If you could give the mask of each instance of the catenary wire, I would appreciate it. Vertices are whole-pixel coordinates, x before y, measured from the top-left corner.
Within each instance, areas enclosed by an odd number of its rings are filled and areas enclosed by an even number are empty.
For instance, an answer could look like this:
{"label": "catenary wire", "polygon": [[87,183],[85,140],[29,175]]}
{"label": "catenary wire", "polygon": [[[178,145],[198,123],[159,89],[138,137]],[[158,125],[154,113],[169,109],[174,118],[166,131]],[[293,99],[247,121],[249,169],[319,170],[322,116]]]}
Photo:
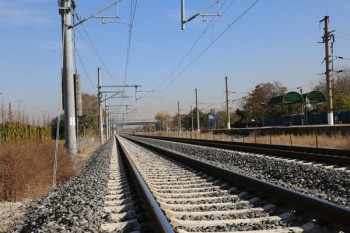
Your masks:
{"label": "catenary wire", "polygon": [[[160,89],[161,86],[169,80],[171,80],[173,73],[181,66],[184,61],[191,53],[194,48],[200,41],[208,30],[214,25],[218,22],[213,20],[218,16],[215,16],[211,18],[211,20],[203,31],[187,52],[180,61],[170,73],[167,78],[162,81],[155,89],[156,90],[160,90]],[[237,0],[233,0],[230,5],[226,8],[222,14],[223,15],[229,10],[236,1]],[[221,6],[222,7],[226,4],[227,0],[225,0]],[[150,103],[153,102],[154,101],[155,97],[153,100],[153,101],[150,101]],[[160,95],[160,91],[159,92],[158,95]]]}
{"label": "catenary wire", "polygon": [[[210,28],[218,22],[213,20],[218,16],[213,16],[211,19],[211,20],[203,31],[187,52],[180,61],[170,73],[168,76],[156,89],[160,89],[161,86],[169,80],[171,80],[173,74],[182,64],[189,55],[191,55],[192,51],[195,47],[200,41]],[[223,15],[229,10],[236,1],[232,1],[231,3],[222,14]],[[227,1],[225,0],[222,5],[222,8],[226,3]]]}
{"label": "catenary wire", "polygon": [[[228,27],[221,32],[216,38],[211,41],[204,50],[195,57],[195,59],[190,62],[182,71],[178,73],[179,74],[169,82],[163,89],[158,91],[158,93],[162,93],[175,81],[195,62],[219,39],[222,37],[225,32],[229,29],[238,21],[248,12],[261,0],[257,0],[252,4],[242,13],[238,16],[235,20],[228,24]],[[204,32],[200,35],[199,40],[205,32],[210,26],[208,25],[204,31]],[[154,99],[150,101],[148,102],[151,103],[155,100]],[[143,103],[143,108],[148,105],[144,104]],[[198,39],[195,43],[195,44],[198,43]],[[192,49],[188,50],[191,51],[191,50]]]}
{"label": "catenary wire", "polygon": [[229,24],[227,28],[222,31],[214,40],[206,46],[202,52],[201,52],[180,72],[179,73],[175,78],[170,81],[168,85],[163,88],[163,91],[159,92],[161,93],[165,91],[168,87],[182,75],[187,69],[203,55],[217,40],[221,38],[224,33],[230,28],[231,28],[233,24],[234,24],[240,19],[251,9],[261,0],[256,0],[252,5],[247,8],[244,12],[231,23]]}
{"label": "catenary wire", "polygon": [[113,79],[117,79],[117,81],[121,82],[121,80],[119,79],[110,72],[101,56],[100,55],[96,47],[91,39],[91,38],[88,33],[83,24],[81,24],[82,27],[87,37],[87,39],[84,37],[80,31],[80,30],[77,29],[77,31],[79,34],[83,39],[86,43],[90,49],[99,61],[101,62],[102,66],[109,76],[111,80],[115,83],[115,80]]}
{"label": "catenary wire", "polygon": [[89,82],[94,90],[97,91],[96,87],[94,86],[89,76],[84,64],[82,60],[79,51],[78,53],[78,49],[76,49],[76,53],[80,63],[83,69],[85,74],[88,79]]}
{"label": "catenary wire", "polygon": [[[137,5],[137,0],[133,1],[134,0],[131,0],[131,5],[129,23],[128,40],[127,47],[126,58],[124,74],[124,85],[126,85],[126,81],[128,73],[129,59],[130,57],[131,43],[133,28]],[[123,90],[124,94],[125,92],[125,87]]]}

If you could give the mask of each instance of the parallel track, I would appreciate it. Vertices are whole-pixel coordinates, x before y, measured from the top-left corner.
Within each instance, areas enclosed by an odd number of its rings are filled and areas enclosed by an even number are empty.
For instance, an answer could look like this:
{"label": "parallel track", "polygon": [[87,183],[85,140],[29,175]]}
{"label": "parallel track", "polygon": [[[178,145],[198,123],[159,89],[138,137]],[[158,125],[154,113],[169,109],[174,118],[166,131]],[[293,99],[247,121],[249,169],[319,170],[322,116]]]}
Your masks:
{"label": "parallel track", "polygon": [[[150,207],[164,232],[172,232],[171,227],[180,232],[209,232],[228,232],[238,230],[243,230],[264,229],[268,232],[300,232],[317,230],[317,226],[307,220],[293,220],[294,214],[286,210],[257,197],[249,190],[254,190],[274,199],[278,199],[289,205],[307,212],[316,217],[320,217],[346,229],[350,229],[350,210],[346,208],[284,188],[250,177],[246,176],[174,153],[166,152],[156,147],[144,144],[142,146],[152,150],[160,155],[148,152],[135,146],[129,146],[127,140],[119,138],[124,155],[129,164],[128,167],[132,168],[134,174],[147,197]],[[232,186],[231,181],[243,187]],[[209,174],[216,174],[215,179]],[[293,226],[285,226],[285,222]]]}
{"label": "parallel track", "polygon": [[296,146],[275,145],[265,144],[246,143],[238,142],[221,141],[207,140],[197,139],[175,138],[166,137],[146,136],[140,136],[143,137],[147,137],[155,139],[191,144],[223,149],[255,153],[270,155],[280,157],[297,159],[304,160],[313,161],[330,164],[337,164],[341,166],[350,166],[350,151],[348,150],[329,149],[321,148],[304,147]]}

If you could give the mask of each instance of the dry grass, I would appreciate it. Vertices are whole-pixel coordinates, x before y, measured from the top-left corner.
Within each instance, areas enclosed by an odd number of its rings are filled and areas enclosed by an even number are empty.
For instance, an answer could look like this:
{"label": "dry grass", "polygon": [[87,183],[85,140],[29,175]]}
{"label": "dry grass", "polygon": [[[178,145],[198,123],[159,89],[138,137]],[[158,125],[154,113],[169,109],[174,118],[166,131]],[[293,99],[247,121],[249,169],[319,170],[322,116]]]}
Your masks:
{"label": "dry grass", "polygon": [[[1,148],[0,153],[0,200],[7,201],[19,201],[25,198],[38,198],[50,191],[52,184],[54,158],[55,144],[54,140],[49,142],[20,145],[11,145]],[[68,152],[63,147],[61,142],[59,148],[58,162],[57,179],[57,183],[63,182],[79,171],[82,165],[82,162],[74,164]]]}
{"label": "dry grass", "polygon": [[245,142],[268,144],[286,145],[299,146],[315,147],[324,148],[350,149],[350,140],[349,142],[350,135],[345,135],[338,134],[330,136],[323,134],[319,135],[313,134],[315,135],[305,135],[297,136],[287,134],[289,135],[285,135],[259,136],[255,137],[254,135],[244,138]]}
{"label": "dry grass", "polygon": [[282,145],[304,146],[311,147],[327,148],[350,149],[350,135],[343,135],[339,134],[328,136],[324,134],[320,135],[305,135],[299,136],[291,135],[287,135],[255,136],[255,133],[248,136],[239,136],[237,135],[233,136],[225,134],[213,134],[212,132],[208,133],[194,132],[186,131],[184,132],[161,132],[153,133],[155,132],[142,133],[148,135],[170,137],[190,138],[197,139],[213,140],[230,141],[235,141],[251,143],[271,144]]}
{"label": "dry grass", "polygon": [[79,149],[78,152],[81,155],[89,155],[100,145],[99,141],[95,140],[93,143],[88,145],[84,147]]}

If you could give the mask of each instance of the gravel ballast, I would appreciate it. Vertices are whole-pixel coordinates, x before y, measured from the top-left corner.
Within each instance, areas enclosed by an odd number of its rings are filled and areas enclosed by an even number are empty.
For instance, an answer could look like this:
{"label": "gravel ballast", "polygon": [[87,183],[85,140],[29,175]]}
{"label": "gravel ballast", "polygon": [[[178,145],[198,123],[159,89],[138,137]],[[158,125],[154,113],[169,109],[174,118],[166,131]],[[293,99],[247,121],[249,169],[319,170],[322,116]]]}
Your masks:
{"label": "gravel ballast", "polygon": [[[166,158],[161,155],[148,151],[120,137],[120,142],[126,150],[143,178],[175,231],[184,230],[190,232],[210,232],[260,230],[266,230],[270,229],[281,230],[288,230],[290,226],[288,221],[289,217],[294,217],[294,215],[288,212],[279,215],[274,213],[276,206],[271,204],[262,206],[256,202],[253,196],[244,191],[240,191],[235,187],[225,185],[219,180],[209,175],[192,168],[185,164]],[[254,207],[237,211],[224,211],[225,206],[234,205],[240,202],[251,202]],[[198,212],[192,210],[204,205],[213,207],[217,210],[213,212],[202,207]],[[187,212],[174,210],[183,208],[190,208]],[[197,188],[185,187],[189,185],[198,184]],[[300,230],[300,226],[296,226]],[[199,187],[203,185],[204,188]]]}
{"label": "gravel ballast", "polygon": [[57,187],[47,195],[36,201],[33,201],[28,205],[24,225],[17,225],[14,230],[18,232],[99,232],[100,225],[105,222],[108,216],[103,209],[104,204],[103,199],[107,191],[107,182],[109,178],[109,171],[111,151],[115,140],[111,139],[96,151],[87,162],[80,174],[71,178],[63,184]]}
{"label": "gravel ballast", "polygon": [[316,197],[332,202],[345,207],[350,207],[350,172],[344,170],[336,169],[324,166],[315,166],[315,164],[307,163],[294,162],[287,159],[283,159],[271,157],[267,157],[250,153],[199,146],[191,145],[187,144],[133,136],[132,138],[141,141],[193,158],[226,168],[239,173],[255,177],[288,188]]}

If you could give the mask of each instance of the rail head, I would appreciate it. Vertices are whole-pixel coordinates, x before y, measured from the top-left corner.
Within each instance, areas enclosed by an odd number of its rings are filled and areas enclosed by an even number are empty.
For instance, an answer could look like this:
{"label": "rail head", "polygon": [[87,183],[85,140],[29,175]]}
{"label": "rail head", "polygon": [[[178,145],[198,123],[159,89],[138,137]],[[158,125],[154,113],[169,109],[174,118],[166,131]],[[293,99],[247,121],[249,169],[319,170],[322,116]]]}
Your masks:
{"label": "rail head", "polygon": [[160,227],[162,232],[167,233],[174,233],[174,232],[169,222],[162,211],[145,182],[132,161],[129,154],[128,153],[123,144],[119,142],[118,136],[117,138],[117,142],[120,147],[122,151],[122,155],[125,159],[126,162],[131,169],[131,171],[134,176],[146,199],[147,203],[150,207],[150,210],[155,217],[159,227]]}

